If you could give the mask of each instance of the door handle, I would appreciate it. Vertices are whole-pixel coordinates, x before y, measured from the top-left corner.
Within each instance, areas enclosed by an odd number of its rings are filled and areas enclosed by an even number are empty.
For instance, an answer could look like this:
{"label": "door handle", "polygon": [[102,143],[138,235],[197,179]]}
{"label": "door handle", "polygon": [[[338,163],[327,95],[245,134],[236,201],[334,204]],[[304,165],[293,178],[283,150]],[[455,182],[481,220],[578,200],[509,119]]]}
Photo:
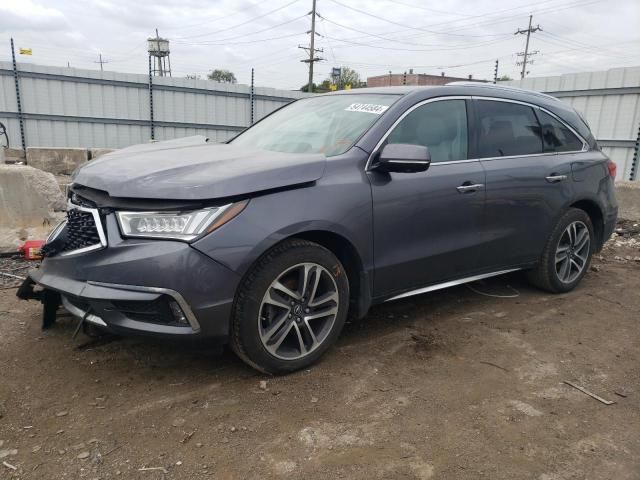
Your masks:
{"label": "door handle", "polygon": [[551,175],[545,177],[546,181],[550,183],[556,183],[564,180],[567,179],[567,175]]}
{"label": "door handle", "polygon": [[476,191],[477,190],[484,188],[484,184],[464,184],[457,187],[456,188],[459,193],[471,193]]}

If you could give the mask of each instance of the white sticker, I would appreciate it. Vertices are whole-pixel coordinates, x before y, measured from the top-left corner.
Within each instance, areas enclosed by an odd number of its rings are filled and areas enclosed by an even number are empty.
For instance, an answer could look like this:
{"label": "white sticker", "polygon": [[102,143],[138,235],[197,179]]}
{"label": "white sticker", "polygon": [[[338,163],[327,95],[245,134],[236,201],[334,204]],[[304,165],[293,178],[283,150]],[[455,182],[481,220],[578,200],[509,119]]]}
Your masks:
{"label": "white sticker", "polygon": [[360,112],[371,113],[377,115],[384,113],[389,107],[384,105],[369,104],[361,103],[353,103],[345,109],[345,111]]}

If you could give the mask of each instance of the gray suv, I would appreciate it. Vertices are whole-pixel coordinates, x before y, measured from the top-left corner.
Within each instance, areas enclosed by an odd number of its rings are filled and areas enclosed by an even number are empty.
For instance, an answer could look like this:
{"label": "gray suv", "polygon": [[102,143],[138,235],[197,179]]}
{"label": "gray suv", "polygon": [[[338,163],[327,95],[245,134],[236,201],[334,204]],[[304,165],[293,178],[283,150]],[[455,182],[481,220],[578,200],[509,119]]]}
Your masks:
{"label": "gray suv", "polygon": [[43,327],[53,324],[59,304],[86,323],[121,335],[134,333],[225,342],[248,364],[267,373],[285,373],[311,365],[336,341],[348,315],[363,317],[372,305],[522,269],[534,285],[551,292],[570,292],[588,271],[592,254],[600,249],[614,229],[618,208],[614,195],[615,165],[602,153],[583,118],[570,107],[550,96],[507,87],[465,83],[434,87],[362,89],[304,98],[281,108],[225,144],[209,144],[195,137],[126,148],[89,163],[76,172],[69,194],[68,218],[51,233],[44,250],[46,257],[18,291],[21,298],[39,298],[44,304]]}

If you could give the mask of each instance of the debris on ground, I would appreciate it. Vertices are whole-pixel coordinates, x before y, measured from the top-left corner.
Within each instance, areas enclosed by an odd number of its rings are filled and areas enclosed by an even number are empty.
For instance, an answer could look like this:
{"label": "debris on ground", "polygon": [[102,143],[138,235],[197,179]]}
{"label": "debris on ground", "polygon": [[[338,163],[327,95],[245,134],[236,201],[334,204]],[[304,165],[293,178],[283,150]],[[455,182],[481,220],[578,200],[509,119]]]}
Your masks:
{"label": "debris on ground", "polygon": [[595,399],[606,405],[611,405],[617,403],[614,401],[610,401],[603,398],[574,383],[564,380],[566,381],[562,382],[574,388]]}

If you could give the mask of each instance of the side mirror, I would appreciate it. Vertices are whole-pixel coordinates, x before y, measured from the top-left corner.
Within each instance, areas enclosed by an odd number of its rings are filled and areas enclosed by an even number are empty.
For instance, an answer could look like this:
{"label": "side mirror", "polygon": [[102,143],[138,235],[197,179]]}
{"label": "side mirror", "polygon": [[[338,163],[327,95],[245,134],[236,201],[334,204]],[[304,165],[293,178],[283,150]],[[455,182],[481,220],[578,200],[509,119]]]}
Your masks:
{"label": "side mirror", "polygon": [[409,173],[426,171],[430,167],[431,157],[428,147],[420,145],[406,144],[388,144],[383,147],[373,168],[379,171]]}

